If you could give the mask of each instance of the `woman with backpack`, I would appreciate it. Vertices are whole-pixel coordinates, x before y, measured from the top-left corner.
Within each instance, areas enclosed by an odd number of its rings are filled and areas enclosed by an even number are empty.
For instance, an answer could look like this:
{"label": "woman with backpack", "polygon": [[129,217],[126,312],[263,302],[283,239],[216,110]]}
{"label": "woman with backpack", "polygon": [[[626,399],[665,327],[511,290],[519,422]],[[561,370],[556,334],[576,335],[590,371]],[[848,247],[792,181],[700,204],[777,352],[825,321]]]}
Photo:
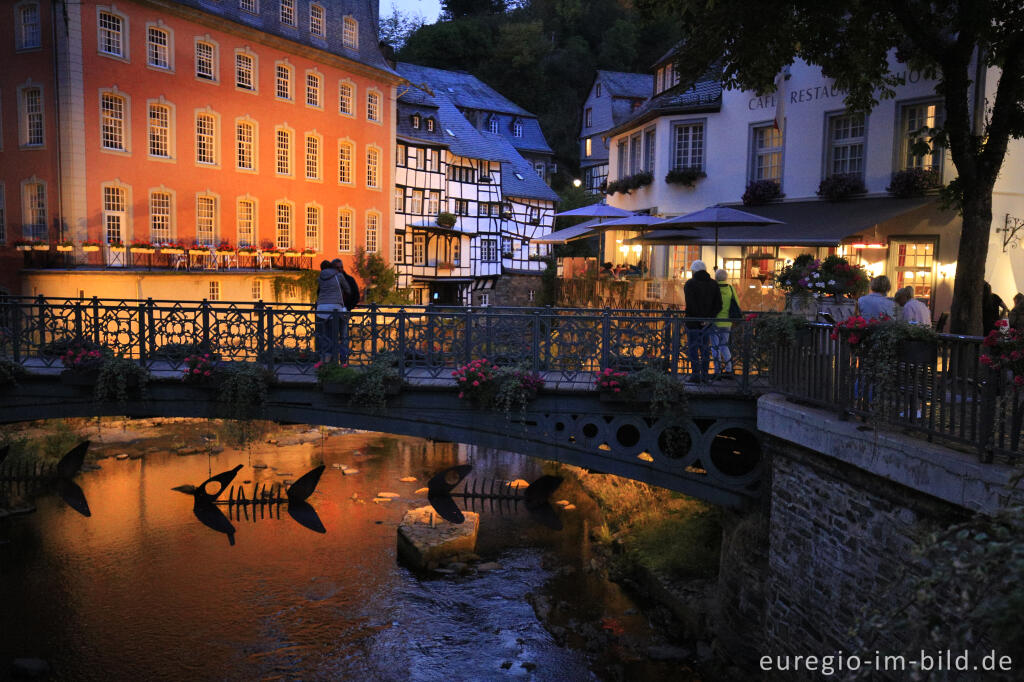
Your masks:
{"label": "woman with backpack", "polygon": [[731,352],[729,347],[732,323],[728,320],[741,318],[741,314],[737,293],[732,285],[726,282],[728,275],[727,271],[723,269],[717,269],[715,276],[723,304],[716,317],[722,321],[716,321],[711,330],[711,349],[717,375],[723,378],[733,378],[733,366],[731,360]]}

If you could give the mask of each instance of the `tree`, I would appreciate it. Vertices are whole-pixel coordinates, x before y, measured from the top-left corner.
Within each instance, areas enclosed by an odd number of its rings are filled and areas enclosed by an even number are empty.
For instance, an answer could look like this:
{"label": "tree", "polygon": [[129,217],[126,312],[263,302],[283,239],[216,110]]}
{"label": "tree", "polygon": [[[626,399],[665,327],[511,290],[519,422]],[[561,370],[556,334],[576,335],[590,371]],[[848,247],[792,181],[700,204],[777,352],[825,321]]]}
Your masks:
{"label": "tree", "polygon": [[[936,92],[944,98],[945,120],[941,128],[928,131],[917,146],[946,146],[959,175],[944,192],[962,211],[962,228],[950,323],[952,333],[980,333],[982,289],[992,217],[992,188],[1001,168],[1010,138],[1024,137],[1024,6],[1014,0],[849,0],[834,4],[810,0],[770,0],[754,9],[746,0],[637,0],[638,7],[644,12],[670,12],[675,18],[682,44],[676,62],[683,79],[695,79],[713,64],[720,64],[725,85],[770,93],[778,72],[797,57],[819,66],[847,94],[846,103],[853,110],[867,111],[883,99],[892,98],[901,79],[888,71],[888,56],[894,49],[899,60],[937,80]],[[971,99],[977,55],[984,65],[1002,69],[995,96],[983,114]]]}
{"label": "tree", "polygon": [[401,49],[409,37],[425,24],[424,16],[416,14],[403,12],[392,2],[390,15],[381,16],[379,20],[378,32],[379,40],[389,45],[396,50]]}
{"label": "tree", "polygon": [[485,14],[499,14],[504,12],[506,8],[506,3],[502,0],[442,0],[441,4],[444,16],[448,19],[456,19],[464,17]]}
{"label": "tree", "polygon": [[364,284],[364,290],[361,297],[361,302],[367,304],[404,304],[409,302],[407,291],[396,289],[397,277],[394,268],[390,267],[378,252],[368,252],[360,246],[355,253],[355,262],[356,272],[359,278]]}

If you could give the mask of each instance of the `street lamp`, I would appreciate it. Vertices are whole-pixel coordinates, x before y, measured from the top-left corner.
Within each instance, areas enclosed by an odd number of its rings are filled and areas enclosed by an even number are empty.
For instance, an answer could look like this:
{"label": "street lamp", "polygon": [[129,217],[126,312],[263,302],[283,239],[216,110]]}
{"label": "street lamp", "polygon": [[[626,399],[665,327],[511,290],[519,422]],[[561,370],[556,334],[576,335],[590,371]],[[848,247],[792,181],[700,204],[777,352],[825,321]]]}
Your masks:
{"label": "street lamp", "polygon": [[578,188],[582,185],[582,181],[578,178],[573,179],[573,186],[577,188]]}

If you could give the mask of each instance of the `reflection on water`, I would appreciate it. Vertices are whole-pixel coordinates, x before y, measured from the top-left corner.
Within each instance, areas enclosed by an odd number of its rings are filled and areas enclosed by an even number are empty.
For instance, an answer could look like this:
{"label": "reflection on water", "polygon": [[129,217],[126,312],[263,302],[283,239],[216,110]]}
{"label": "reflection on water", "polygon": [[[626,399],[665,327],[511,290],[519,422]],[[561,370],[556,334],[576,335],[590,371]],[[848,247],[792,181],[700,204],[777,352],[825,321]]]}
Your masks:
{"label": "reflection on water", "polygon": [[[77,478],[88,497],[93,517],[85,519],[54,496],[37,498],[38,513],[0,524],[0,678],[13,658],[36,657],[50,661],[58,680],[240,680],[269,679],[338,680],[487,680],[510,675],[542,680],[593,680],[585,653],[557,645],[536,618],[524,596],[541,588],[553,574],[545,560],[552,548],[582,565],[586,560],[586,520],[569,516],[561,533],[531,523],[526,515],[483,515],[477,552],[500,563],[502,568],[461,578],[420,579],[396,563],[396,528],[406,509],[426,503],[425,495],[414,493],[438,469],[469,461],[479,476],[533,480],[541,474],[539,461],[520,456],[478,453],[461,446],[370,434],[344,434],[320,442],[184,458],[168,452],[147,453],[144,459],[102,460],[102,469]],[[196,483],[243,462],[235,483],[273,486],[292,481],[322,463],[327,466],[308,501],[281,506],[193,508],[201,498],[171,491],[184,482]],[[564,596],[624,610],[621,596],[598,595],[590,593]],[[391,503],[372,502],[381,490],[399,493]],[[360,470],[357,475],[343,475],[341,464]],[[582,578],[573,589],[585,590]]]}

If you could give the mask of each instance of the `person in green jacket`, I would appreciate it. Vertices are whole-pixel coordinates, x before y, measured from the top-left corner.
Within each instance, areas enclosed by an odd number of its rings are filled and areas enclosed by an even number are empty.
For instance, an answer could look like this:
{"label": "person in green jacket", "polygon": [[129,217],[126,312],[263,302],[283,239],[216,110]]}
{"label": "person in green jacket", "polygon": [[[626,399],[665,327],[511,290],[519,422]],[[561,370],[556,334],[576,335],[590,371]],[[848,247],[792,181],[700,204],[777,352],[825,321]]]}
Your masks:
{"label": "person in green jacket", "polygon": [[726,282],[728,275],[725,269],[717,269],[715,276],[722,301],[722,306],[716,317],[722,321],[716,321],[711,332],[711,348],[714,361],[716,374],[724,378],[732,378],[733,370],[729,345],[732,324],[729,320],[730,308],[733,300],[738,301],[738,296],[732,285]]}

